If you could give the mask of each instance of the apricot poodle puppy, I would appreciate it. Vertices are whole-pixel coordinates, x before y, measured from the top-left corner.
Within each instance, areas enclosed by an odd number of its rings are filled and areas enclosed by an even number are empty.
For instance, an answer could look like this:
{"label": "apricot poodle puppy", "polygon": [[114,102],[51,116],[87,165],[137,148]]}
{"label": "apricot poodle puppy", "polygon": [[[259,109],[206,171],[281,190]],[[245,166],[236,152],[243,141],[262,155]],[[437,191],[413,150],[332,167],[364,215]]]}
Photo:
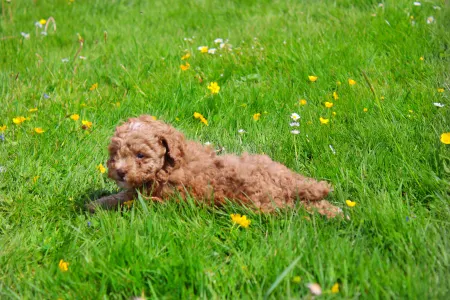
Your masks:
{"label": "apricot poodle puppy", "polygon": [[109,209],[114,208],[126,201],[135,199],[138,190],[145,196],[155,201],[163,201],[175,195],[180,195],[184,198],[188,195],[199,201],[221,206],[228,200],[246,205],[263,212],[272,212],[278,208],[293,207],[299,200],[309,210],[315,210],[328,217],[333,217],[341,213],[341,210],[323,199],[330,192],[330,186],[325,182],[305,177],[290,170],[282,164],[272,161],[267,155],[253,155],[245,153],[241,156],[231,155],[217,155],[213,149],[193,141],[187,141],[182,133],[164,122],[154,120],[149,116],[144,115],[137,118],[132,118],[122,125],[118,126],[109,146],[108,174],[124,191],[117,194],[104,197],[88,204],[87,209],[94,211],[99,207]]}

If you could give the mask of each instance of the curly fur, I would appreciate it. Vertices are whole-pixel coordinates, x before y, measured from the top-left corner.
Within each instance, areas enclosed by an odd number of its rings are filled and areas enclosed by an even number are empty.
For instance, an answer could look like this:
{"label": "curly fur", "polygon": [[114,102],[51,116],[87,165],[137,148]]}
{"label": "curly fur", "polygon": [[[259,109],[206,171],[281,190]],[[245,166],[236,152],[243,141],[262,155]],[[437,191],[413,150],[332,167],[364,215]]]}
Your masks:
{"label": "curly fur", "polygon": [[330,186],[325,182],[305,177],[290,170],[282,164],[272,161],[267,155],[253,155],[245,153],[241,156],[231,155],[218,155],[210,148],[193,141],[187,141],[182,133],[161,121],[156,121],[145,115],[138,118],[132,118],[122,125],[118,126],[109,146],[108,175],[126,190],[116,195],[104,197],[89,205],[90,211],[99,206],[106,208],[116,207],[121,203],[132,199],[136,196],[135,191],[139,189],[154,200],[161,201],[169,198],[176,193],[184,197],[189,194],[199,201],[220,205],[227,200],[235,201],[255,208],[263,212],[271,212],[278,208],[293,207],[299,199],[307,208],[312,208],[329,217],[339,214],[341,210],[323,199],[330,192]]}

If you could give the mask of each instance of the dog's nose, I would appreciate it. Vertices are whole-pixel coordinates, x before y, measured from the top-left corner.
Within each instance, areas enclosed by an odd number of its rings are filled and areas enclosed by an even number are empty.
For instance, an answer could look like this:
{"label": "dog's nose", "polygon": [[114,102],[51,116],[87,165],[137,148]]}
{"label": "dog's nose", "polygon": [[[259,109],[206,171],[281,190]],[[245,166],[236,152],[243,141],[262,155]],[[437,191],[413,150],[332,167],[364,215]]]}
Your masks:
{"label": "dog's nose", "polygon": [[124,171],[119,169],[120,170],[116,170],[117,175],[121,181],[122,180],[123,180],[126,174]]}

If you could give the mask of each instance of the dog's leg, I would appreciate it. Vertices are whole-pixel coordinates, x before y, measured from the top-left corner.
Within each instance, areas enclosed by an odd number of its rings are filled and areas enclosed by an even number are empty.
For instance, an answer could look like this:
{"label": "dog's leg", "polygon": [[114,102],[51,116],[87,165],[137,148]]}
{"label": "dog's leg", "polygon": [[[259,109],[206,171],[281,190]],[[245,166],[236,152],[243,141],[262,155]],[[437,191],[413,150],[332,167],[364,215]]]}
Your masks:
{"label": "dog's leg", "polygon": [[133,200],[135,196],[135,192],[133,191],[126,190],[116,194],[103,197],[95,201],[86,204],[86,209],[92,213],[93,213],[99,208],[108,209],[112,209],[117,208],[118,205],[123,203],[127,201]]}
{"label": "dog's leg", "polygon": [[343,217],[343,212],[341,208],[338,207],[333,205],[327,201],[325,200],[320,200],[322,201],[307,202],[303,204],[308,212],[312,213],[316,211],[320,214],[325,216],[328,218],[333,218],[339,216]]}

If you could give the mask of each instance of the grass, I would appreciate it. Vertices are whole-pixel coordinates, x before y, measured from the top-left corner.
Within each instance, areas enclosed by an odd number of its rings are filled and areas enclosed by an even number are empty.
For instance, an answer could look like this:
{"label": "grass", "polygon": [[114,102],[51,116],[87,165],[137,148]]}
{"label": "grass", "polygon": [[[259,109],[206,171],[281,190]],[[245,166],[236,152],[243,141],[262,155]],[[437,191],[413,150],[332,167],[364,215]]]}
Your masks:
{"label": "grass", "polygon": [[[1,298],[128,298],[143,294],[152,298],[296,298],[309,296],[308,283],[320,283],[326,298],[376,298],[443,299],[449,297],[450,146],[440,142],[440,134],[450,131],[449,71],[450,10],[445,1],[426,1],[415,7],[412,1],[385,1],[381,8],[376,1],[164,1],[151,4],[145,1],[3,1],[0,29],[0,126],[7,125],[0,147],[0,294]],[[334,189],[328,200],[343,208],[351,220],[327,220],[299,209],[271,215],[260,215],[232,205],[220,209],[170,201],[164,205],[136,201],[133,207],[122,212],[101,212],[92,216],[82,211],[83,203],[118,189],[95,167],[106,162],[108,141],[117,123],[140,114],[151,114],[172,124],[191,138],[225,148],[227,153],[265,153],[300,173],[332,182]],[[213,55],[199,53],[197,46],[213,46],[217,37],[228,38],[234,51],[219,50]],[[34,22],[53,16],[58,30],[49,27],[47,37],[35,29]],[[253,221],[248,229],[231,225],[230,213],[245,214]],[[289,117],[293,111],[301,115],[300,135],[290,134]],[[180,70],[185,49],[191,54],[188,71]],[[220,93],[212,96],[206,85],[218,81]],[[206,116],[208,127],[192,117],[195,111]],[[68,272],[62,272],[57,266],[61,259],[69,263]],[[80,120],[92,121],[92,129],[82,130]],[[19,116],[30,118],[16,126],[12,120]],[[329,289],[338,282],[341,290],[333,295]],[[345,199],[356,201],[356,207],[346,207]],[[328,126],[319,124],[320,117],[330,119]],[[81,115],[77,122],[68,118],[72,113]],[[315,83],[308,81],[309,75],[319,76]],[[333,108],[325,108],[324,101],[334,102]],[[33,131],[36,126],[46,131],[41,135]],[[253,114],[261,113],[261,120],[253,121]],[[433,102],[446,104],[443,108],[434,107]],[[77,33],[85,40],[81,49]],[[425,22],[430,15],[435,18],[432,24]],[[307,105],[299,105],[299,99],[307,99]],[[21,32],[31,34],[29,39],[22,38]],[[340,99],[331,98],[335,90]],[[357,85],[347,84],[351,77]],[[90,91],[95,82],[99,88]]]}

